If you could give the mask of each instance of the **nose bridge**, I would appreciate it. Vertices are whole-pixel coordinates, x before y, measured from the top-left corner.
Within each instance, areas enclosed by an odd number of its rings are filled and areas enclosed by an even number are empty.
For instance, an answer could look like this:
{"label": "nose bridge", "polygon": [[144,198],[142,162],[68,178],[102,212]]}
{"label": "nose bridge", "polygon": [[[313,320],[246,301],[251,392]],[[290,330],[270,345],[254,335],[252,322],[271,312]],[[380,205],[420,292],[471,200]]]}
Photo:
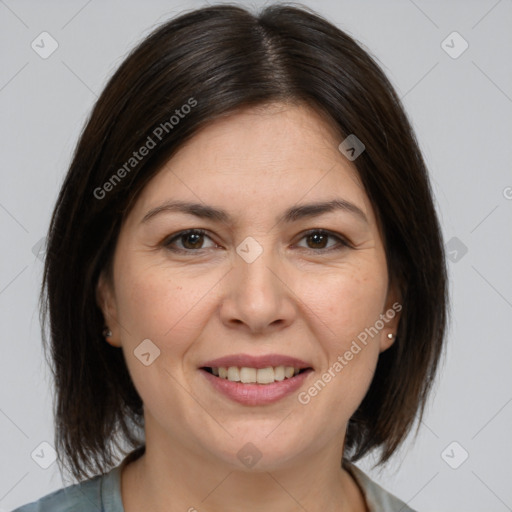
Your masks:
{"label": "nose bridge", "polygon": [[260,301],[264,299],[266,304],[276,299],[276,294],[280,293],[277,286],[275,274],[270,269],[275,268],[277,259],[275,252],[271,246],[270,237],[260,243],[255,239],[251,237],[247,237],[237,248],[237,257],[235,263],[235,269],[239,282],[238,294],[247,294],[246,299],[250,299],[255,305]]}
{"label": "nose bridge", "polygon": [[279,255],[272,247],[271,237],[261,237],[259,241],[251,237],[247,237],[237,246],[234,267],[230,277],[224,311],[224,320],[237,323],[242,322],[252,330],[263,330],[278,320],[289,322],[292,309],[286,289],[279,275],[283,268],[280,264]]}

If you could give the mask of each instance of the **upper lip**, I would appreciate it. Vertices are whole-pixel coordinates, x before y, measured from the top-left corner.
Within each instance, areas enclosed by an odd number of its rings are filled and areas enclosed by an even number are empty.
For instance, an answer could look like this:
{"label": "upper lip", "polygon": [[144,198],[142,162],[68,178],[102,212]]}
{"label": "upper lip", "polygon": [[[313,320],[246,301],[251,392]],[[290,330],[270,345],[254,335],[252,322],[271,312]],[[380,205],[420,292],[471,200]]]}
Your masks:
{"label": "upper lip", "polygon": [[245,354],[234,354],[207,361],[202,364],[201,367],[217,368],[222,367],[246,367],[260,369],[268,367],[287,366],[300,369],[313,368],[310,364],[297,358],[289,356],[277,354],[271,354],[256,356]]}

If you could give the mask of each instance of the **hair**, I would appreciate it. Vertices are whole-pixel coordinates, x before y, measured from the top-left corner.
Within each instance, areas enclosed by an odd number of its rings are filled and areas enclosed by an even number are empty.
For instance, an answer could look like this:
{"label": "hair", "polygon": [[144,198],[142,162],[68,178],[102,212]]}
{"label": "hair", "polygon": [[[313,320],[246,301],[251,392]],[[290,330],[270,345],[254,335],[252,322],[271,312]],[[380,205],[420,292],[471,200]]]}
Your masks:
{"label": "hair", "polygon": [[[105,342],[102,332],[105,321],[97,301],[96,288],[102,272],[111,280],[113,256],[121,226],[142,189],[172,155],[203,126],[243,108],[281,103],[310,105],[338,129],[340,140],[353,133],[367,148],[353,163],[375,211],[385,248],[389,279],[399,287],[403,306],[394,344],[379,357],[373,381],[348,425],[342,460],[355,461],[376,449],[381,452],[378,464],[385,464],[409,433],[417,417],[421,421],[443,351],[448,308],[446,266],[442,237],[426,166],[399,97],[374,59],[351,37],[306,7],[280,4],[269,6],[256,15],[237,5],[218,5],[187,12],[154,29],[126,58],[107,83],[81,133],[50,222],[40,303],[43,342],[54,380],[55,445],[61,470],[66,467],[77,480],[107,471],[123,443],[132,448],[143,447],[143,403],[129,375],[122,351]],[[147,143],[150,137],[157,143],[143,159],[132,161],[133,153]]]}

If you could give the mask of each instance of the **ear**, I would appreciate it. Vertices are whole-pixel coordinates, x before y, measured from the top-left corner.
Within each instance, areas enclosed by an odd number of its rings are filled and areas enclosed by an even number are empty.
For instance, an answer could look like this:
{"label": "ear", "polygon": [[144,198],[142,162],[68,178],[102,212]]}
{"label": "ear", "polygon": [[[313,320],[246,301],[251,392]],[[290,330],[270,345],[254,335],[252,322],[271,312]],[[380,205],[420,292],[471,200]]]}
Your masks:
{"label": "ear", "polygon": [[[380,353],[390,348],[395,341],[403,307],[402,302],[402,295],[395,284],[390,284],[388,288],[388,292],[384,309],[381,314],[381,319],[384,325],[380,333]],[[391,333],[392,337],[388,337]]]}
{"label": "ear", "polygon": [[96,289],[96,300],[99,307],[102,311],[105,323],[113,334],[110,336],[105,338],[108,343],[115,347],[121,347],[120,332],[118,320],[117,307],[113,285],[103,271],[100,275]]}

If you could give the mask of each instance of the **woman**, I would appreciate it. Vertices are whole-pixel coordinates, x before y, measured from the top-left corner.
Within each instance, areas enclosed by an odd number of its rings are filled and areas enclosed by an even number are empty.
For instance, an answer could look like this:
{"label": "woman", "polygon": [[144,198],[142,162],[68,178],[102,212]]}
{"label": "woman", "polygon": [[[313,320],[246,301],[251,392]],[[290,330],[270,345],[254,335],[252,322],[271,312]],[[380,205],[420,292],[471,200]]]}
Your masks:
{"label": "woman", "polygon": [[[376,450],[383,465],[411,431],[416,415],[421,418],[443,349],[447,307],[446,276],[442,239],[426,168],[408,121],[389,82],[370,56],[350,37],[308,9],[274,5],[256,16],[237,6],[215,6],[189,12],[159,27],[128,56],[104,89],[83,132],[56,205],[49,232],[42,297],[43,315],[50,323],[50,344],[56,385],[56,445],[60,465],[81,482],[57,491],[17,511],[98,510],[113,512],[188,510],[408,511],[412,509],[375,483],[352,463]],[[117,466],[116,451],[130,452]]]}

